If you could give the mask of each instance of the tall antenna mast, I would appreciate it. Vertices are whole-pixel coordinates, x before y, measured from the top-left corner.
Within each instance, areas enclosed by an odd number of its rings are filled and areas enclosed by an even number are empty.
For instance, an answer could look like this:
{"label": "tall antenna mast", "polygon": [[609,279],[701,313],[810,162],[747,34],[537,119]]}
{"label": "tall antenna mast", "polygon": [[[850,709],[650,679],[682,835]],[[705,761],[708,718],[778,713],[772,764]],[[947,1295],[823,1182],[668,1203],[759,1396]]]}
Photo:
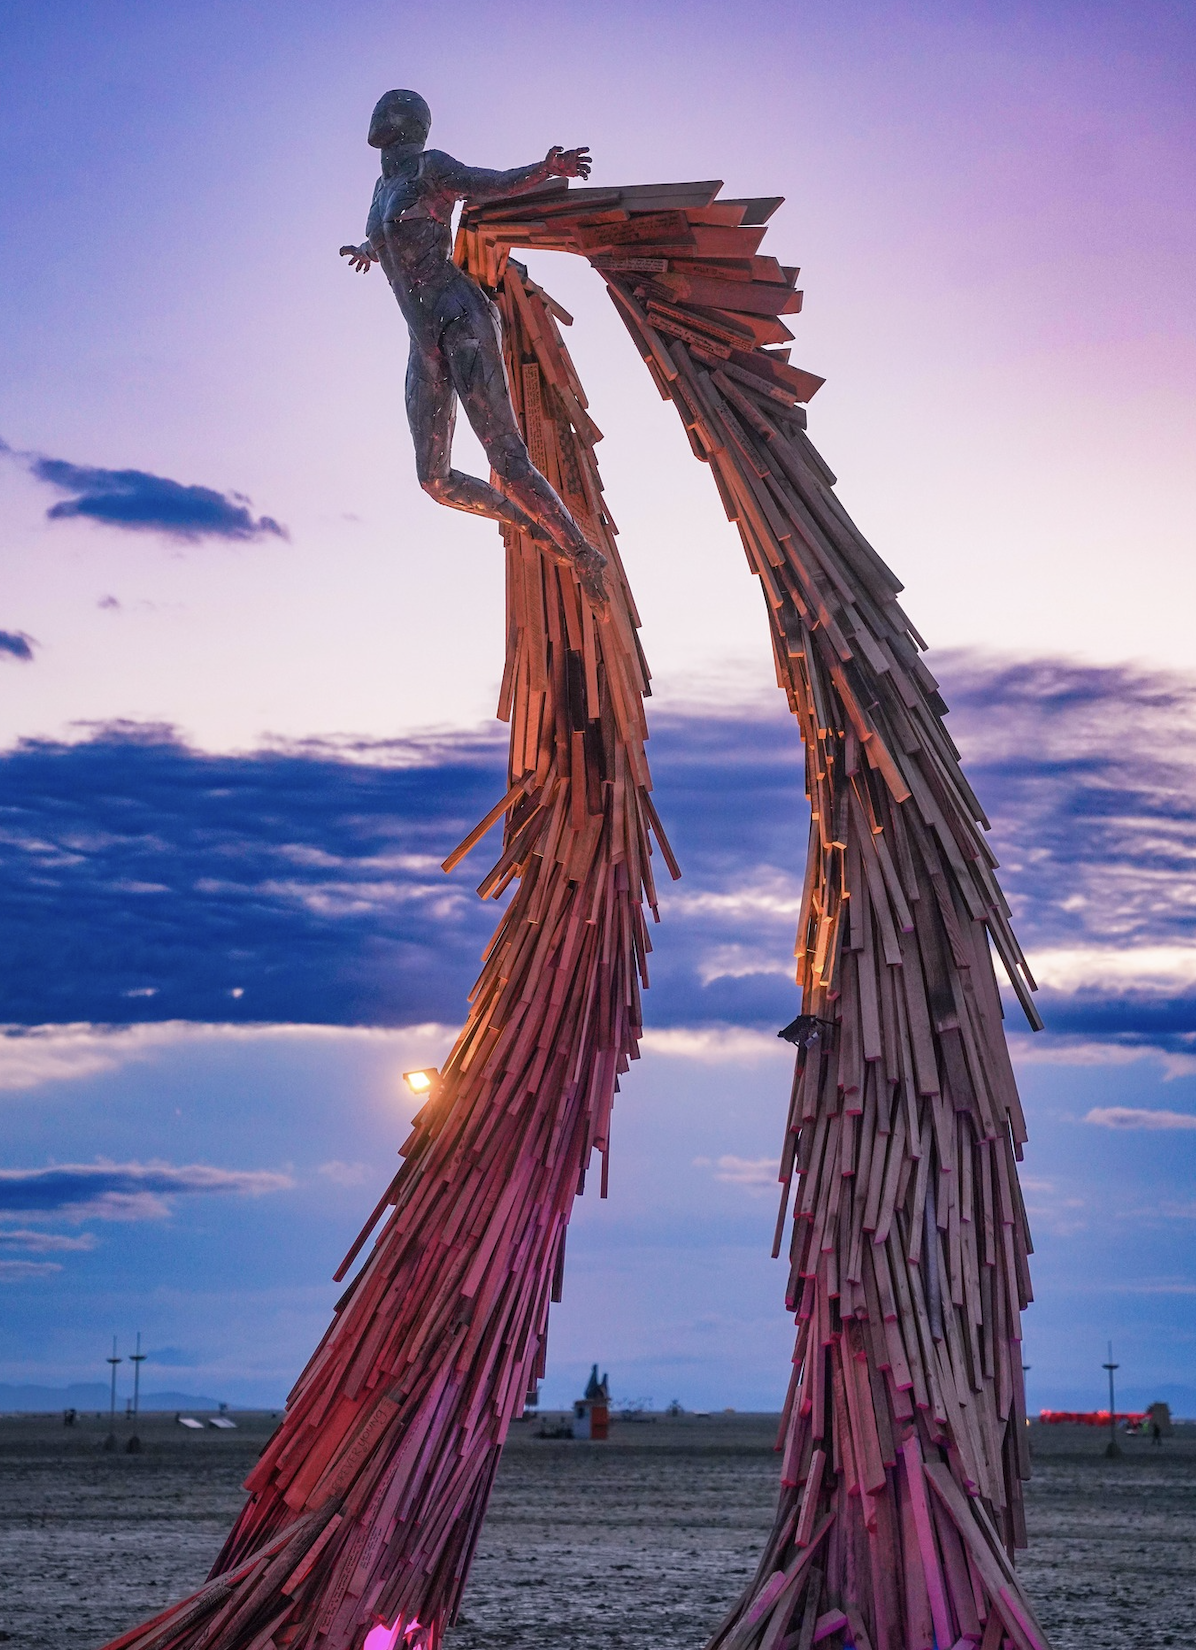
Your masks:
{"label": "tall antenna mast", "polygon": [[1119,1368],[1119,1363],[1112,1361],[1112,1343],[1108,1342],[1108,1359],[1102,1367],[1108,1372],[1109,1394],[1109,1415],[1110,1437],[1105,1452],[1106,1456],[1112,1458],[1119,1456],[1121,1452],[1117,1437],[1115,1405],[1114,1371]]}
{"label": "tall antenna mast", "polygon": [[124,1360],[117,1355],[117,1339],[114,1334],[112,1355],[105,1359],[111,1367],[110,1398],[110,1432],[106,1438],[103,1446],[105,1450],[115,1450],[117,1442],[115,1432],[116,1378],[117,1365]]}
{"label": "tall antenna mast", "polygon": [[134,1365],[134,1389],[132,1410],[134,1426],[134,1432],[127,1442],[126,1449],[127,1453],[138,1453],[142,1447],[136,1428],[139,1411],[139,1389],[140,1365],[148,1356],[142,1353],[140,1346],[141,1335],[139,1330],[136,1337],[136,1350],[129,1359]]}

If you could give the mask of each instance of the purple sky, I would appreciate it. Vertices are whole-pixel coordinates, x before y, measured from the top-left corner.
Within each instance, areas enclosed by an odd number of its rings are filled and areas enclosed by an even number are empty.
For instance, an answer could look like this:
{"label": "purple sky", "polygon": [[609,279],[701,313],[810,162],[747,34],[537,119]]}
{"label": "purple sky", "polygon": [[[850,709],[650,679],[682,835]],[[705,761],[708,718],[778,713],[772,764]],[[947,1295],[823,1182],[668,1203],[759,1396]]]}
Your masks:
{"label": "purple sky", "polygon": [[[1144,1399],[1166,1386],[1196,1414],[1196,1209],[1184,1191],[1196,1154],[1196,897],[1191,894],[1194,568],[1193,11],[1182,5],[476,5],[8,5],[0,75],[2,179],[0,753],[28,740],[66,741],[5,765],[0,862],[9,1021],[77,1025],[0,1043],[0,1101],[12,1115],[10,1167],[161,1161],[288,1177],[267,1183],[191,1181],[0,1212],[0,1278],[15,1324],[0,1383],[90,1377],[114,1328],[171,1352],[160,1384],[275,1402],[321,1328],[337,1249],[372,1196],[406,1115],[393,1076],[456,1019],[487,915],[429,881],[440,841],[492,799],[486,741],[501,661],[501,555],[489,526],[435,508],[416,488],[401,408],[404,332],[381,276],[352,277],[335,250],[361,233],[377,160],[362,136],[374,98],[391,84],[418,86],[433,104],[434,143],[475,164],[515,165],[558,143],[590,142],[597,184],[722,177],[730,193],[784,193],[764,248],[804,267],[794,360],[828,377],[809,418],[848,508],[907,584],[909,611],[944,659],[955,732],[980,770],[1023,931],[1046,985],[1048,1033],[1018,1046],[1034,1134],[1029,1162],[1041,1302],[1030,1318],[1031,1402],[1097,1403],[1107,1334]],[[761,1164],[775,1151],[786,1074],[766,1035],[785,1005],[786,925],[804,837],[792,738],[780,728],[760,602],[710,486],[587,268],[542,255],[534,270],[577,317],[570,343],[606,440],[598,452],[657,678],[659,800],[687,839],[686,876],[667,915],[675,945],[649,1006],[657,1039],[622,1100],[611,1205],[582,1208],[548,1387],[561,1398],[597,1356],[625,1395],[703,1403],[779,1403],[787,1352]],[[758,737],[767,803],[751,840],[718,803],[719,767]],[[286,772],[260,754],[281,741],[360,741],[355,824],[340,808],[335,745],[310,745]],[[433,727],[443,736],[407,791],[393,785],[394,741]],[[177,726],[187,747],[112,742],[115,722]],[[237,1285],[238,1244],[281,1257]],[[739,719],[735,736],[711,733],[713,708]]]}

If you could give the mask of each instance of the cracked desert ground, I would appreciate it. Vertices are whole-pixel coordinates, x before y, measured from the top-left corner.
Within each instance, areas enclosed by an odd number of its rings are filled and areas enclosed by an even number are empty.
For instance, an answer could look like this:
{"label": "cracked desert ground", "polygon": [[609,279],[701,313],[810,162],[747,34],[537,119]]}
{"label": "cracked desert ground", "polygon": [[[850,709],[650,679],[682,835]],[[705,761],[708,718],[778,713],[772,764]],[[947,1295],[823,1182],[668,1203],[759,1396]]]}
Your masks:
{"label": "cracked desert ground", "polygon": [[[617,1422],[607,1444],[539,1440],[534,1421],[513,1427],[459,1622],[447,1639],[448,1650],[698,1650],[750,1573],[771,1520],[777,1474],[774,1416],[720,1415]],[[102,1451],[108,1420],[89,1416],[67,1430],[58,1416],[0,1417],[0,1640],[13,1650],[91,1650],[200,1584],[241,1502],[240,1483],[276,1423],[268,1413],[236,1415],[237,1430],[188,1432],[167,1415],[140,1418],[141,1454]],[[1018,1561],[1054,1650],[1127,1650],[1128,1645],[1196,1647],[1196,1426],[1182,1427],[1159,1448],[1128,1438],[1119,1461],[1104,1459],[1106,1436],[1080,1427],[1031,1427],[1035,1476],[1027,1488],[1031,1550]]]}

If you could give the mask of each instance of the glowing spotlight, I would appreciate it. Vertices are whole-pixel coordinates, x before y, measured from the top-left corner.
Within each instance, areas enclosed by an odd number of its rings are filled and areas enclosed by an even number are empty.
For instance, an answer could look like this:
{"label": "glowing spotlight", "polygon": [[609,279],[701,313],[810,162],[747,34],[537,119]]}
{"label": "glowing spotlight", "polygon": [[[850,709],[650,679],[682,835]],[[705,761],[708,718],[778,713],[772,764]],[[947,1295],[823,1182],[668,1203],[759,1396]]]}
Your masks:
{"label": "glowing spotlight", "polygon": [[421,1068],[403,1073],[403,1079],[413,1094],[417,1096],[430,1095],[440,1081],[440,1074],[438,1068]]}

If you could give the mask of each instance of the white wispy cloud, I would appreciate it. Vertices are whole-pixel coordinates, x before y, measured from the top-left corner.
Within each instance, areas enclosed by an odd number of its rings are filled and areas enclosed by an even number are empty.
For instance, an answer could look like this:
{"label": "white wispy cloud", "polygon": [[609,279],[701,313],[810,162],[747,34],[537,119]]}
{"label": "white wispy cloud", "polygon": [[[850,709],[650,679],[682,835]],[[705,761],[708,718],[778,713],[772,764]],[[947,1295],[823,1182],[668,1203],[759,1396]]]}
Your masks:
{"label": "white wispy cloud", "polygon": [[697,965],[697,973],[704,986],[723,978],[744,978],[759,975],[793,976],[794,964],[777,952],[735,943],[710,948],[704,952]]}
{"label": "white wispy cloud", "polygon": [[1092,1108],[1083,1118],[1085,1123],[1116,1130],[1144,1130],[1153,1131],[1196,1130],[1196,1115],[1160,1109],[1149,1109],[1118,1106]]}
{"label": "white wispy cloud", "polygon": [[774,1189],[778,1183],[778,1163],[775,1156],[747,1159],[730,1154],[719,1156],[712,1166],[715,1178],[720,1181],[743,1187],[754,1193]]}
{"label": "white wispy cloud", "polygon": [[109,1027],[88,1023],[0,1027],[0,1091],[25,1091],[51,1083],[82,1080],[108,1072],[164,1049],[187,1043],[230,1043],[277,1042],[292,1039],[344,1044],[366,1042],[394,1046],[397,1061],[413,1043],[421,1049],[433,1044],[437,1050],[453,1037],[453,1028],[434,1023],[398,1028],[276,1023],[244,1024],[191,1022],[178,1020]]}
{"label": "white wispy cloud", "polygon": [[1019,1177],[1028,1216],[1035,1227],[1047,1229],[1059,1236],[1072,1235],[1087,1228],[1087,1216],[1080,1212],[1086,1209],[1085,1199],[1070,1191],[1061,1191],[1053,1180],[1024,1174]]}
{"label": "white wispy cloud", "polygon": [[56,1262],[36,1262],[32,1261],[0,1259],[0,1282],[17,1282],[47,1277],[62,1270],[61,1264]]}
{"label": "white wispy cloud", "polygon": [[1054,1036],[1049,1033],[1037,1034],[1014,1033],[1008,1037],[1011,1055],[1016,1066],[1049,1065],[1072,1067],[1121,1067],[1144,1061],[1158,1062],[1165,1081],[1196,1074],[1196,1053],[1157,1046],[1146,1041],[1124,1042],[1091,1038]]}
{"label": "white wispy cloud", "polygon": [[83,1252],[95,1249],[97,1239],[92,1233],[82,1233],[73,1235],[23,1228],[0,1229],[0,1247],[22,1249],[30,1253]]}
{"label": "white wispy cloud", "polygon": [[1129,1295],[1134,1297],[1154,1295],[1159,1296],[1181,1296],[1196,1295],[1196,1282],[1179,1279],[1121,1280],[1084,1277],[1069,1282],[1055,1281],[1052,1285],[1053,1291],[1068,1295]]}
{"label": "white wispy cloud", "polygon": [[0,1211],[18,1211],[32,1217],[53,1215],[70,1220],[136,1221],[166,1218],[171,1212],[170,1198],[181,1195],[236,1193],[256,1196],[292,1188],[295,1184],[292,1174],[270,1170],[237,1170],[205,1164],[174,1165],[162,1162],[98,1162],[87,1164],[59,1164],[38,1168],[0,1169]]}
{"label": "white wispy cloud", "polygon": [[1040,986],[1063,992],[1095,991],[1113,996],[1135,993],[1172,996],[1196,988],[1196,947],[1178,944],[1127,944],[1120,946],[1081,945],[1036,949],[1027,953],[1031,969]]}
{"label": "white wispy cloud", "polygon": [[707,1064],[717,1064],[766,1058],[793,1065],[793,1050],[773,1033],[729,1025],[683,1026],[645,1029],[641,1043],[642,1051],[656,1055],[694,1060]]}
{"label": "white wispy cloud", "polygon": [[356,1187],[378,1178],[380,1171],[360,1162],[348,1163],[337,1160],[332,1160],[318,1166],[317,1172],[338,1185],[345,1187]]}
{"label": "white wispy cloud", "polygon": [[725,892],[712,890],[680,892],[668,889],[667,905],[670,916],[717,917],[740,921],[783,918],[792,921],[800,912],[800,883],[795,877],[776,872],[765,878]]}

